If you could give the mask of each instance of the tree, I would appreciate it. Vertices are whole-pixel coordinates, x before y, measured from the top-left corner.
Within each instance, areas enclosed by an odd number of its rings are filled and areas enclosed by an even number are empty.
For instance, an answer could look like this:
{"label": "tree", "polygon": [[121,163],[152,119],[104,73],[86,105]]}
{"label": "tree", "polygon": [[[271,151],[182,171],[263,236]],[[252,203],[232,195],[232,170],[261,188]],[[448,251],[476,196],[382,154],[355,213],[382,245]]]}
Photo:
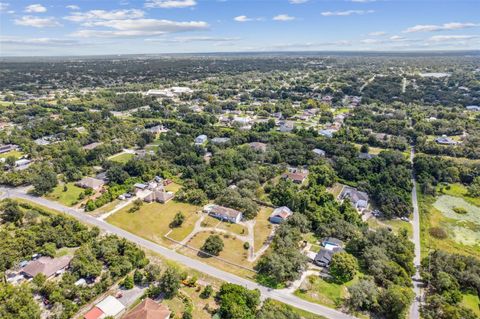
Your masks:
{"label": "tree", "polygon": [[410,287],[403,287],[396,285],[392,284],[387,288],[382,291],[379,298],[380,309],[386,318],[391,318],[393,319],[402,318],[413,300],[414,294]]}
{"label": "tree", "polygon": [[329,269],[330,274],[337,282],[344,283],[353,279],[356,274],[358,269],[358,265],[357,261],[355,257],[346,252],[339,252],[333,255]]}
{"label": "tree", "polygon": [[241,286],[228,283],[224,283],[221,287],[217,295],[220,302],[219,315],[220,313],[221,318],[230,319],[255,319],[256,310],[260,302],[260,292],[257,290],[249,290]]}
{"label": "tree", "polygon": [[142,273],[143,272],[140,272],[137,268],[134,273],[133,278],[135,284],[139,285],[143,283],[143,279],[144,277]]}
{"label": "tree", "polygon": [[16,201],[9,200],[8,199],[3,207],[3,212],[1,215],[4,222],[11,222],[17,224],[21,224],[24,214],[20,207]]}
{"label": "tree", "polygon": [[212,294],[213,293],[213,289],[211,285],[207,285],[204,289],[200,295],[200,297],[204,299],[208,299]]}
{"label": "tree", "polygon": [[129,174],[122,169],[119,165],[113,165],[107,170],[106,175],[106,176],[110,182],[116,183],[118,184],[122,184],[129,178]]}
{"label": "tree", "polygon": [[101,274],[102,267],[102,263],[97,260],[95,255],[90,244],[85,244],[75,251],[74,256],[70,264],[71,269],[72,273],[76,274],[80,277],[87,278],[95,278]]}
{"label": "tree", "polygon": [[294,312],[290,306],[274,301],[270,299],[266,299],[261,308],[258,312],[256,316],[257,319],[300,319],[301,317],[300,315]]}
{"label": "tree", "polygon": [[345,303],[348,308],[355,311],[376,311],[378,308],[378,298],[379,292],[373,279],[362,279],[357,283],[349,287],[348,288],[349,296],[346,300]]}
{"label": "tree", "polygon": [[321,185],[327,187],[332,186],[336,182],[337,178],[335,171],[333,170],[331,166],[326,164],[318,165],[309,167],[309,174],[308,179],[311,186],[317,185]]}
{"label": "tree", "polygon": [[206,252],[212,255],[218,256],[221,251],[223,250],[224,246],[223,240],[217,235],[210,235],[206,240],[202,247],[201,246],[201,250]]}
{"label": "tree", "polygon": [[128,290],[133,288],[134,286],[134,280],[131,275],[127,275],[123,281],[121,285],[126,289]]}
{"label": "tree", "polygon": [[183,223],[185,219],[185,215],[181,212],[177,212],[174,217],[170,225],[171,228],[175,228],[180,227]]}
{"label": "tree", "polygon": [[11,319],[39,319],[41,316],[40,308],[33,298],[33,295],[26,283],[15,287],[9,284],[0,283],[0,318]]}
{"label": "tree", "polygon": [[174,297],[177,293],[179,288],[180,288],[180,275],[177,269],[173,267],[168,267],[165,271],[163,275],[161,276],[160,281],[158,286],[160,290],[160,292],[164,293],[166,298],[170,298]]}
{"label": "tree", "polygon": [[480,197],[480,176],[476,176],[470,186],[468,188],[468,196],[473,197]]}
{"label": "tree", "polygon": [[364,153],[368,153],[369,151],[369,145],[367,144],[363,144],[360,149],[360,152]]}
{"label": "tree", "polygon": [[43,165],[41,169],[33,178],[32,183],[34,190],[33,190],[36,195],[43,195],[50,192],[58,183],[56,174],[50,166]]}

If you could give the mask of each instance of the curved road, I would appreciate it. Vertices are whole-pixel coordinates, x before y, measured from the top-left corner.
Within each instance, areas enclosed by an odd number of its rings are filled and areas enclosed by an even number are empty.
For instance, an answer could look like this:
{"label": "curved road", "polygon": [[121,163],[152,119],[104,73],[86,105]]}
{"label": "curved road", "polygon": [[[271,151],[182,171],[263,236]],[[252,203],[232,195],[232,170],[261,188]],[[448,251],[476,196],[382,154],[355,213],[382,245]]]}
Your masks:
{"label": "curved road", "polygon": [[304,300],[284,291],[275,290],[260,285],[251,281],[221,270],[209,265],[183,255],[147,240],[133,234],[82,212],[62,205],[44,198],[31,196],[19,190],[7,188],[0,188],[1,194],[0,199],[7,198],[19,198],[28,200],[51,209],[59,211],[69,215],[85,223],[96,226],[106,232],[115,234],[139,245],[144,248],[160,254],[168,259],[175,261],[196,270],[225,281],[243,286],[249,289],[259,289],[263,299],[270,298],[309,312],[333,319],[351,319],[355,317],[321,305]]}

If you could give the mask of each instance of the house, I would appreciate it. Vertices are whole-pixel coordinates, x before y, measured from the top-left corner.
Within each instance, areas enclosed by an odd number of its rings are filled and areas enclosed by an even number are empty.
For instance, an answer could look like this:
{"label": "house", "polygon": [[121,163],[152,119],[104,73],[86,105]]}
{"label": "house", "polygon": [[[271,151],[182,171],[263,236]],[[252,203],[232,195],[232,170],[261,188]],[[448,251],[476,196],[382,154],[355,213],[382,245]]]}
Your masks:
{"label": "house", "polygon": [[347,198],[349,199],[356,209],[360,210],[364,209],[368,206],[368,202],[369,198],[367,193],[358,190],[352,187],[348,186],[344,186],[339,196],[340,199],[343,200]]}
{"label": "house", "polygon": [[18,150],[19,148],[19,146],[18,145],[10,144],[6,144],[4,145],[0,145],[0,154],[6,153],[12,151]]}
{"label": "house", "polygon": [[279,131],[282,132],[292,132],[295,126],[293,121],[282,121],[280,122],[279,123]]}
{"label": "house", "polygon": [[102,142],[93,142],[95,143],[88,144],[84,146],[83,147],[84,150],[92,150],[103,144]]}
{"label": "house", "polygon": [[205,213],[207,213],[211,216],[219,219],[223,221],[228,221],[232,223],[239,223],[243,216],[242,212],[236,210],[231,208],[224,207],[219,205],[211,204],[206,204],[203,209]]}
{"label": "house", "polygon": [[173,192],[166,192],[163,190],[154,190],[148,195],[144,198],[144,201],[149,203],[154,202],[165,203],[169,201],[175,197],[173,196],[175,196]]}
{"label": "house", "polygon": [[144,190],[148,189],[148,185],[147,184],[139,183],[135,183],[134,186],[135,189]]}
{"label": "house", "polygon": [[166,129],[162,126],[164,125],[157,125],[152,127],[151,127],[147,129],[147,131],[155,135],[157,135],[168,131],[168,129]]}
{"label": "house", "polygon": [[335,248],[330,250],[330,249],[321,248],[320,250],[315,257],[313,261],[314,264],[320,267],[329,267],[330,264],[334,254],[335,254],[344,250],[341,248]]}
{"label": "house", "polygon": [[341,240],[334,237],[327,237],[322,240],[321,244],[324,248],[329,249],[333,249],[337,247],[338,247],[342,248],[344,244]]}
{"label": "house", "polygon": [[116,317],[120,315],[125,310],[125,306],[113,296],[108,296],[97,304],[90,310],[84,315],[84,319],[101,319],[107,317]]}
{"label": "house", "polygon": [[444,145],[455,145],[458,143],[445,135],[442,136],[435,139],[435,141],[436,143]]}
{"label": "house", "polygon": [[62,271],[69,266],[70,262],[73,258],[70,256],[61,256],[63,257],[55,258],[45,257],[41,257],[29,263],[23,268],[21,269],[21,273],[28,278],[32,278],[41,273],[45,275],[48,279],[54,275]]}
{"label": "house", "polygon": [[367,153],[362,152],[360,153],[359,153],[358,157],[359,159],[368,160],[372,159],[374,156],[374,155]]}
{"label": "house", "polygon": [[77,186],[83,188],[91,188],[96,191],[102,188],[105,183],[104,181],[96,178],[90,177],[85,177],[79,181],[74,184]]}
{"label": "house", "polygon": [[334,131],[329,129],[323,129],[325,130],[321,130],[317,133],[320,135],[325,137],[332,138],[333,136]]}
{"label": "house", "polygon": [[205,135],[204,134],[197,136],[195,139],[195,145],[201,145],[205,143],[206,141],[207,143],[208,137]]}
{"label": "house", "polygon": [[270,222],[275,224],[279,224],[283,222],[289,218],[293,213],[288,207],[284,206],[283,206],[275,209],[270,216],[269,219]]}
{"label": "house", "polygon": [[32,161],[27,159],[18,159],[20,160],[16,160],[14,164],[16,170],[22,170],[28,168]]}
{"label": "house", "polygon": [[294,169],[288,169],[290,170],[286,173],[282,175],[282,178],[291,180],[293,182],[297,184],[303,184],[307,178],[308,176],[308,171],[306,170],[298,169],[292,168]]}
{"label": "house", "polygon": [[248,145],[254,150],[260,152],[265,152],[267,149],[267,144],[259,142],[253,142]]}
{"label": "house", "polygon": [[230,138],[226,137],[216,137],[211,140],[211,142],[214,144],[224,144],[230,141]]}
{"label": "house", "polygon": [[158,304],[158,303],[149,298],[146,298],[139,304],[123,317],[123,319],[169,319],[171,315],[171,312],[168,307],[162,304]]}
{"label": "house", "polygon": [[326,153],[325,151],[321,149],[316,148],[311,151],[317,156],[320,157],[325,157]]}
{"label": "house", "polygon": [[466,109],[469,111],[474,111],[479,112],[480,110],[480,106],[476,105],[469,105],[465,107],[467,108]]}

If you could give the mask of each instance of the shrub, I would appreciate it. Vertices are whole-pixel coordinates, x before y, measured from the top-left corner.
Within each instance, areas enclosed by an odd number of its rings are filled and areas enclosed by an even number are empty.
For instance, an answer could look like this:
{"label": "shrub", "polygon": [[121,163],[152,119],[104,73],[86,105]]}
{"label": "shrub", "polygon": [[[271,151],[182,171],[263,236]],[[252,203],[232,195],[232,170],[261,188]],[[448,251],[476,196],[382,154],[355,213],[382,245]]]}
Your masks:
{"label": "shrub", "polygon": [[248,250],[250,247],[250,246],[249,242],[245,242],[243,245],[244,249]]}
{"label": "shrub", "polygon": [[447,232],[442,228],[440,227],[433,227],[429,229],[429,234],[433,237],[439,239],[446,239],[448,236]]}
{"label": "shrub", "polygon": [[455,213],[460,214],[467,214],[468,212],[465,208],[459,207],[454,207],[453,210]]}

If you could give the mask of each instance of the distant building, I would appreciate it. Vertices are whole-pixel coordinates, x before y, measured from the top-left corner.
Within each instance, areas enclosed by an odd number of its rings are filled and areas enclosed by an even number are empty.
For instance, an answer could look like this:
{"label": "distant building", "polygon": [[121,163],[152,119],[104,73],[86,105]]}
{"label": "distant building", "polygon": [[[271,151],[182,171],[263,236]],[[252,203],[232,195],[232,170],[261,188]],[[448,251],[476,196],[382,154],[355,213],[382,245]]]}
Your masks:
{"label": "distant building", "polygon": [[96,178],[90,177],[85,177],[79,181],[74,184],[77,186],[83,188],[91,188],[96,191],[102,188],[105,183],[104,181]]}
{"label": "distant building", "polygon": [[317,133],[319,133],[319,135],[330,138],[334,137],[333,136],[334,131],[329,129],[323,129],[325,130],[321,130]]}
{"label": "distant building", "polygon": [[340,199],[343,200],[348,198],[356,209],[361,210],[367,208],[369,199],[368,194],[365,192],[359,191],[356,189],[352,187],[348,186],[344,186],[339,196]]}
{"label": "distant building", "polygon": [[25,159],[19,159],[14,162],[15,170],[23,170],[29,167],[32,162],[31,160]]}
{"label": "distant building", "polygon": [[139,304],[135,307],[128,313],[125,315],[123,319],[169,319],[171,315],[171,312],[168,307],[162,304],[158,304],[158,303],[149,298],[146,298]]}
{"label": "distant building", "polygon": [[272,213],[269,218],[270,222],[275,224],[279,224],[287,220],[293,213],[288,207],[284,206],[283,206],[275,209]]}
{"label": "distant building", "polygon": [[290,180],[295,183],[297,184],[301,184],[305,182],[308,176],[308,172],[307,170],[291,168],[288,172],[283,174],[282,177],[282,178]]}
{"label": "distant building", "polygon": [[293,121],[283,121],[279,122],[279,131],[282,132],[292,132],[294,129],[295,125]]}
{"label": "distant building", "polygon": [[358,157],[359,159],[368,160],[372,159],[375,156],[372,154],[362,152],[360,153],[359,153]]}
{"label": "distant building", "polygon": [[267,149],[267,144],[259,142],[251,142],[253,143],[249,143],[249,145],[253,150],[261,152],[265,152]]}
{"label": "distant building", "polygon": [[178,96],[182,94],[188,94],[193,93],[193,90],[187,87],[170,87],[172,88],[160,89],[152,89],[146,92],[146,96],[165,97],[172,98]]}
{"label": "distant building", "polygon": [[335,248],[331,250],[323,248],[322,247],[315,257],[313,261],[314,264],[321,267],[329,267],[330,264],[334,254],[335,254],[344,250],[341,248]]}
{"label": "distant building", "polygon": [[212,139],[211,138],[211,142],[214,144],[224,144],[230,141],[230,138],[226,137],[216,137]]}
{"label": "distant building", "polygon": [[325,157],[326,153],[325,151],[321,149],[316,148],[311,151],[317,156],[321,157]]}
{"label": "distant building", "polygon": [[470,106],[466,106],[466,109],[470,111],[476,111],[476,112],[480,111],[480,106],[476,105],[468,105]]}
{"label": "distant building", "polygon": [[224,221],[228,221],[232,223],[236,223],[240,222],[243,216],[242,212],[238,211],[234,209],[225,207],[218,205],[213,204],[209,204],[203,207],[204,212],[209,214],[211,216],[219,219]]}
{"label": "distant building", "polygon": [[49,278],[68,267],[72,258],[71,256],[61,256],[63,257],[55,258],[45,257],[41,257],[29,263],[23,268],[21,269],[21,273],[28,278],[33,278],[38,274],[42,274]]}
{"label": "distant building", "polygon": [[195,139],[195,144],[197,145],[201,145],[207,142],[208,138],[206,135],[203,134],[198,136]]}
{"label": "distant building", "polygon": [[84,150],[92,150],[103,144],[102,142],[95,142],[84,146],[83,147]]}
{"label": "distant building", "polygon": [[19,146],[18,145],[10,144],[6,144],[4,145],[0,145],[0,154],[6,153],[12,151],[19,150]]}
{"label": "distant building", "polygon": [[166,203],[167,202],[174,198],[174,196],[175,196],[173,192],[168,192],[161,190],[154,190],[148,195],[144,198],[144,201],[149,203],[152,202]]}
{"label": "distant building", "polygon": [[445,135],[442,136],[435,139],[435,141],[436,143],[444,145],[455,145],[458,143]]}

